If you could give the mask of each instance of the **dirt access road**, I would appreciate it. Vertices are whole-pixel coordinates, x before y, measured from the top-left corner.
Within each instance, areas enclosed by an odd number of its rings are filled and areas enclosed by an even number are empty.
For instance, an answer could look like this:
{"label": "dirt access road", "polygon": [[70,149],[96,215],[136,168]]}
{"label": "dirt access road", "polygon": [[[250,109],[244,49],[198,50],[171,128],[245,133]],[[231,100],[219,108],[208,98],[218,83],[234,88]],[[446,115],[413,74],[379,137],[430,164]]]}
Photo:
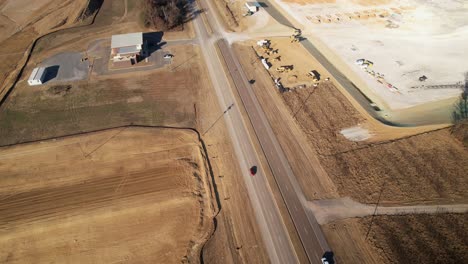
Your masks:
{"label": "dirt access road", "polygon": [[214,229],[212,218],[215,213],[208,185],[208,177],[200,143],[197,134],[190,130],[184,130],[125,127],[44,141],[0,148],[0,213],[0,261],[11,263],[39,263],[56,262],[65,263],[122,262],[139,263],[146,262],[178,263],[186,261],[195,262],[199,260],[201,248]]}

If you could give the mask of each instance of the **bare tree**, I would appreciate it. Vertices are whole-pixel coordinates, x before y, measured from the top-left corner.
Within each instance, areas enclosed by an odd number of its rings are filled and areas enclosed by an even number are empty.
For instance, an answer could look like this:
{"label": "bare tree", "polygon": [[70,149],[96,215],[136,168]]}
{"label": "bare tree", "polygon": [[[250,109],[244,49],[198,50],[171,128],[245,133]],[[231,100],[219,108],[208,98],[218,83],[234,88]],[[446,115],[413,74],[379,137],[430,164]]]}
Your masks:
{"label": "bare tree", "polygon": [[182,0],[144,0],[144,6],[146,13],[146,24],[157,29],[162,30],[166,30],[171,29],[177,27],[181,25],[185,22],[186,15],[188,12],[188,1]]}

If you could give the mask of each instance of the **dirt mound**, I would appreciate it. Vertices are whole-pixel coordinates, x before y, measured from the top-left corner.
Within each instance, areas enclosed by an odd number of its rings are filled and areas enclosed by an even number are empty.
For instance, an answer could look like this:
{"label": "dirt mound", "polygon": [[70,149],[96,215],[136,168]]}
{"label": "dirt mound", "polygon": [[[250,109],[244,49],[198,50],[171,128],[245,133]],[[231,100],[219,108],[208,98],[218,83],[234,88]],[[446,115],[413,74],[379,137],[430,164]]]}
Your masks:
{"label": "dirt mound", "polygon": [[47,91],[48,94],[54,96],[63,96],[73,87],[70,85],[54,85],[56,86],[51,86]]}

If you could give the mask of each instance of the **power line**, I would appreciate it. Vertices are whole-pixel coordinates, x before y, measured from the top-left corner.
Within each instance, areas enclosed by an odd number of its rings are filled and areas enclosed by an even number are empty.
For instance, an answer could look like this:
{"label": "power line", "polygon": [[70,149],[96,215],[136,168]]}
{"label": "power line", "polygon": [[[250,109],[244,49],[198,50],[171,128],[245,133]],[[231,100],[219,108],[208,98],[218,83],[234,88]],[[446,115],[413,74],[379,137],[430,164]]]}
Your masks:
{"label": "power line", "polygon": [[375,207],[374,212],[371,219],[368,230],[366,234],[365,240],[367,240],[369,234],[371,230],[377,210],[379,204],[381,199],[382,194],[384,190],[384,187],[386,182],[384,180],[384,184],[383,182],[380,193]]}
{"label": "power line", "polygon": [[213,123],[202,135],[203,136],[219,121],[223,116],[224,115],[234,106],[234,103],[232,103],[214,122]]}

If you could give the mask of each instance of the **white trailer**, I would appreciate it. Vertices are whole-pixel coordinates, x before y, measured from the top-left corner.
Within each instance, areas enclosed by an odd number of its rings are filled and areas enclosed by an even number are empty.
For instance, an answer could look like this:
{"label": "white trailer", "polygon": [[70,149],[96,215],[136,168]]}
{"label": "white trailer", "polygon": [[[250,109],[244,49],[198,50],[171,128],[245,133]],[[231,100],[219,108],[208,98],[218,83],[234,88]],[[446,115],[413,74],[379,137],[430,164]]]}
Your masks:
{"label": "white trailer", "polygon": [[267,70],[270,69],[270,65],[265,58],[263,58],[261,59],[262,63]]}
{"label": "white trailer", "polygon": [[36,67],[38,68],[34,68],[28,80],[28,84],[31,86],[40,85],[44,82],[43,81],[45,74],[45,68],[43,67]]}

